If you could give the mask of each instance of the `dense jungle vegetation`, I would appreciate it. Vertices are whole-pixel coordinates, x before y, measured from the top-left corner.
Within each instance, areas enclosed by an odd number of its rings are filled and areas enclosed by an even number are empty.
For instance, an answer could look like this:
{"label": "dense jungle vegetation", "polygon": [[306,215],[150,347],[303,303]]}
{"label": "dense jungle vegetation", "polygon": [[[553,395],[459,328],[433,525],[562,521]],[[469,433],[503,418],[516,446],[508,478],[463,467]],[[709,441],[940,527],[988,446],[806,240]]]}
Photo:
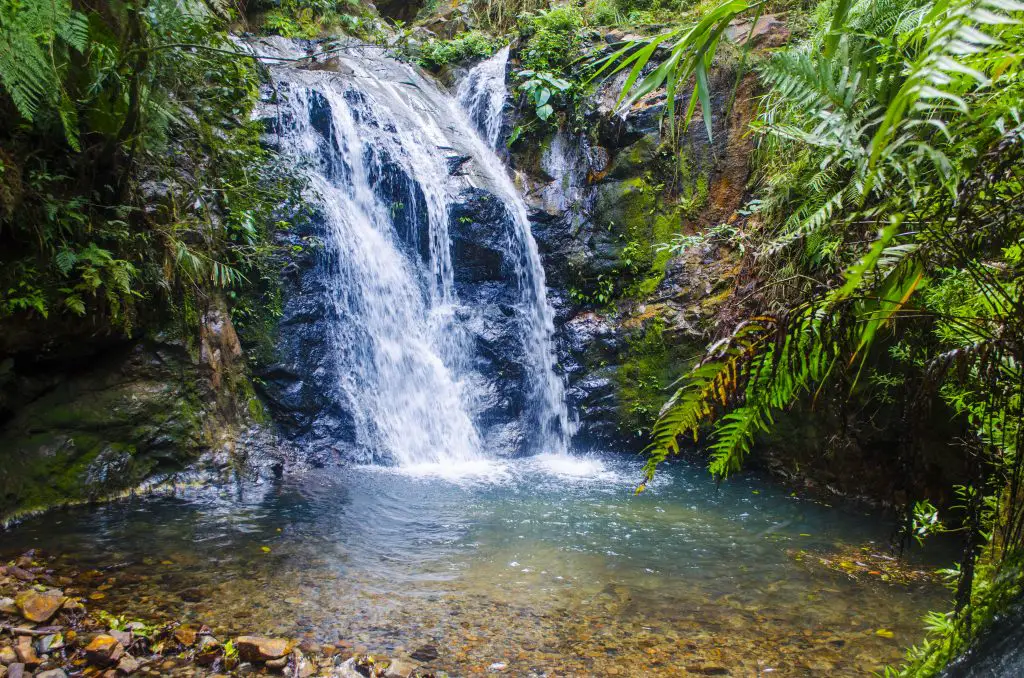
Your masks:
{"label": "dense jungle vegetation", "polygon": [[[918,537],[946,529],[964,534],[963,560],[948,575],[955,592],[953,613],[928,618],[938,638],[910,651],[904,673],[931,673],[963,647],[964,639],[1020,588],[1024,511],[1021,414],[1024,407],[1022,272],[1021,154],[1020,5],[998,2],[865,2],[821,5],[808,38],[771,56],[758,66],[766,91],[757,123],[759,184],[750,206],[755,224],[743,235],[764,285],[751,315],[712,347],[668,402],[653,432],[648,473],[678,448],[681,436],[707,434],[711,472],[721,477],[737,470],[759,434],[772,430],[775,414],[832,388],[857,397],[893,398],[910,454],[905,473],[920,472],[913,450],[932,408],[942,404],[967,425],[959,444],[967,472],[958,486],[957,526],[944,527],[928,497],[918,497],[908,513],[908,530]],[[628,46],[609,59],[615,68],[630,68],[623,105],[663,85],[671,97],[693,84],[682,125],[688,124],[698,104],[709,121],[708,72],[720,37],[729,21],[764,7],[740,1],[721,4],[693,23]],[[649,73],[643,71],[657,44],[671,43],[670,56]]]}
{"label": "dense jungle vegetation", "polygon": [[[509,143],[556,126],[584,130],[583,99],[604,78],[626,73],[619,105],[624,108],[656,92],[666,92],[665,134],[678,135],[693,123],[712,133],[711,75],[719,59],[738,59],[740,73],[756,73],[763,93],[750,133],[756,138],[755,177],[742,225],[662,243],[675,254],[710,236],[742,251],[743,267],[758,282],[756,295],[743,301],[745,319],[713,345],[670,394],[652,433],[647,474],[694,439],[710,450],[710,471],[721,478],[739,470],[760,437],[770,432],[782,412],[831,396],[872,402],[894,414],[905,449],[898,452],[906,474],[920,473],[922,431],[937,413],[958,422],[963,475],[952,506],[937,508],[934,496],[908,497],[904,532],[918,540],[945,531],[963,538],[962,562],[948,572],[953,610],[928,616],[929,638],[891,675],[933,675],[1024,588],[1024,155],[1023,6],[1011,0],[861,0],[785,1],[590,0],[585,3],[497,0],[472,3],[474,26],[449,38],[424,37],[402,21],[386,27],[353,0],[261,0],[241,7],[217,0],[0,0],[0,322],[5,350],[20,350],[98,335],[123,336],[194,324],[212,297],[226,296],[239,328],[256,342],[274,316],[280,256],[273,235],[296,204],[301,185],[260,143],[262,125],[254,120],[261,70],[232,43],[229,24],[249,18],[261,31],[302,38],[340,30],[388,45],[433,72],[515,42],[520,56],[513,77],[524,111]],[[764,54],[725,43],[729,24],[785,11],[796,30],[791,44]],[[592,32],[618,28],[621,40],[595,48]],[[419,10],[425,18],[445,3],[435,1]],[[615,297],[611,282],[599,302]]]}
{"label": "dense jungle vegetation", "polygon": [[[774,416],[802,398],[814,401],[826,388],[883,399],[895,388],[907,447],[913,448],[931,408],[943,403],[968,425],[960,444],[968,473],[956,488],[959,499],[956,531],[964,533],[963,561],[948,574],[955,591],[954,613],[928,618],[938,638],[910,651],[904,673],[931,673],[959,650],[973,628],[984,624],[1003,597],[1019,593],[1024,510],[1021,482],[1022,347],[1021,154],[1020,6],[1003,3],[841,3],[820,7],[816,24],[801,43],[774,54],[758,66],[766,89],[757,123],[759,184],[751,205],[756,227],[743,234],[766,283],[753,314],[713,347],[672,396],[655,427],[648,473],[678,448],[681,436],[707,432],[712,474],[724,476],[738,469],[759,433],[771,430]],[[743,13],[763,11],[761,6],[732,1],[704,14],[697,25],[680,27],[612,56],[617,68],[631,67],[625,104],[664,84],[671,95],[693,83],[685,125],[699,102],[706,122],[710,113],[707,72],[724,25]],[[917,537],[946,529],[927,497],[917,497],[907,526]],[[671,40],[671,56],[646,77],[643,70],[655,44]]]}
{"label": "dense jungle vegetation", "polygon": [[45,343],[57,344],[92,335],[126,336],[175,324],[194,325],[213,292],[234,297],[233,314],[241,326],[260,324],[264,309],[273,307],[273,212],[295,195],[298,186],[259,143],[263,125],[250,120],[261,80],[254,61],[240,57],[226,30],[226,6],[158,0],[144,3],[5,0],[0,10],[0,76],[5,94],[0,100],[0,239],[2,250],[0,313],[7,351],[35,345],[43,333]]}

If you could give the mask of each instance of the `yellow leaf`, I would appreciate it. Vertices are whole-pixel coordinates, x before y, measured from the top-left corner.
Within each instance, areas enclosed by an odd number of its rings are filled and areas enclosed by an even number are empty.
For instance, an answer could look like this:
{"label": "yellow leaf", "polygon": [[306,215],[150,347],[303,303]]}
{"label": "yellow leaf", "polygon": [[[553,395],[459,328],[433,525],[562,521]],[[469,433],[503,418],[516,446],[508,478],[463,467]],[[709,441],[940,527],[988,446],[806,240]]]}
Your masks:
{"label": "yellow leaf", "polygon": [[879,629],[874,633],[878,636],[885,638],[894,638],[894,632],[890,630],[886,629]]}
{"label": "yellow leaf", "polygon": [[264,553],[269,553],[271,550],[271,548],[267,546],[262,546],[261,549]]}

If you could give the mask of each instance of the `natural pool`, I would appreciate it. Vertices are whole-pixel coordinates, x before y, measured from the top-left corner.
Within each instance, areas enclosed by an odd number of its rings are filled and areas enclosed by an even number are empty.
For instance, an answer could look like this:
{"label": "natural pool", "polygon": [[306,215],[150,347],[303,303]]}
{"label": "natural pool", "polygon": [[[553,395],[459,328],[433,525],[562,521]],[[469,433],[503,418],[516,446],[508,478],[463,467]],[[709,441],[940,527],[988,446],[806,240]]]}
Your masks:
{"label": "natural pool", "polygon": [[97,604],[130,616],[161,616],[209,624],[220,635],[247,632],[303,637],[391,654],[413,653],[453,675],[475,675],[502,664],[507,675],[738,675],[865,675],[901,658],[903,646],[920,641],[922,613],[943,605],[944,591],[934,583],[882,581],[880,576],[852,575],[822,566],[820,557],[873,542],[882,552],[892,526],[878,515],[826,507],[749,476],[733,479],[718,488],[701,467],[681,462],[665,465],[646,493],[633,495],[641,463],[636,457],[539,457],[503,462],[481,462],[455,469],[428,466],[400,471],[376,467],[349,467],[288,476],[279,481],[187,490],[174,497],[155,496],[42,515],[0,535],[0,556],[35,547],[57,554],[77,569],[102,568],[110,581]]}

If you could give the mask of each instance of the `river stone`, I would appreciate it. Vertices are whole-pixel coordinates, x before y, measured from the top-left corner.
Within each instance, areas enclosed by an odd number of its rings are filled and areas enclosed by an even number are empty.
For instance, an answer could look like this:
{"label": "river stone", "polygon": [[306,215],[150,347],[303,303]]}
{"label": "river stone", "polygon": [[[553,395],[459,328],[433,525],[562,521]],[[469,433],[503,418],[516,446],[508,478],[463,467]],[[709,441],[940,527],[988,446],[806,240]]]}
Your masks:
{"label": "river stone", "polygon": [[35,579],[35,575],[17,566],[10,566],[6,569],[8,575],[25,582],[30,582]]}
{"label": "river stone", "polygon": [[416,666],[409,662],[399,659],[392,659],[390,663],[383,674],[383,678],[408,678],[414,673]]}
{"label": "river stone", "polygon": [[7,678],[23,678],[25,675],[25,665],[21,663],[11,663],[7,668]]}
{"label": "river stone", "polygon": [[203,635],[199,637],[195,655],[196,664],[207,665],[214,663],[221,655],[222,650],[221,645],[212,635]]}
{"label": "river stone", "polygon": [[15,647],[15,652],[18,658],[18,662],[27,666],[33,667],[39,664],[41,660],[36,653],[31,637],[27,636],[20,636]]}
{"label": "river stone", "polygon": [[351,657],[336,668],[332,674],[338,678],[365,678],[365,676],[356,669],[356,657]]}
{"label": "river stone", "polygon": [[0,613],[7,614],[15,614],[19,613],[19,609],[15,603],[14,599],[7,597],[0,597]]}
{"label": "river stone", "polygon": [[37,642],[37,647],[39,652],[46,654],[54,650],[64,647],[64,639],[62,633],[57,633],[41,637]]}
{"label": "river stone", "polygon": [[35,674],[35,678],[67,678],[67,675],[64,670],[58,668],[45,671]]}
{"label": "river stone", "polygon": [[35,591],[25,591],[17,596],[15,602],[21,613],[27,620],[37,623],[43,623],[48,621],[54,616],[64,603],[66,598],[58,592],[39,593]]}
{"label": "river stone", "polygon": [[124,654],[124,648],[118,640],[112,636],[105,634],[100,634],[93,639],[85,648],[86,654],[91,663],[105,667],[115,664]]}
{"label": "river stone", "polygon": [[275,670],[282,670],[287,666],[289,659],[286,655],[277,659],[271,659],[266,661],[265,665],[268,669]]}
{"label": "river stone", "polygon": [[189,647],[195,644],[197,637],[197,630],[193,627],[189,625],[182,625],[175,629],[174,634],[175,639],[184,646]]}
{"label": "river stone", "polygon": [[293,646],[293,642],[283,639],[254,636],[240,636],[234,640],[234,644],[238,651],[240,658],[246,661],[254,661],[265,662],[269,660],[279,659],[289,653]]}
{"label": "river stone", "polygon": [[439,655],[437,648],[431,645],[425,645],[418,648],[410,654],[411,658],[423,662],[431,662],[437,659]]}
{"label": "river stone", "polygon": [[141,666],[141,662],[137,659],[128,655],[123,656],[117,664],[117,670],[126,675],[130,675],[138,670]]}
{"label": "river stone", "polygon": [[9,646],[0,647],[0,664],[7,665],[17,662],[17,656],[14,649]]}

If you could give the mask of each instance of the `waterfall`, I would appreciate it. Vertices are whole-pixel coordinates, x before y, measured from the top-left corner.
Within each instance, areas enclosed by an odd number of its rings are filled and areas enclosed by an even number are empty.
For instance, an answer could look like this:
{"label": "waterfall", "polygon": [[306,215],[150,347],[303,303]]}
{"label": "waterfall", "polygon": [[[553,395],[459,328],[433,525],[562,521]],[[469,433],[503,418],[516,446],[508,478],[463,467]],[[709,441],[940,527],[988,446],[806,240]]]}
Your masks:
{"label": "waterfall", "polygon": [[[356,443],[378,458],[407,466],[436,463],[452,466],[487,457],[491,444],[482,430],[483,403],[495,400],[480,369],[479,327],[494,324],[477,305],[461,300],[453,262],[453,242],[450,230],[460,191],[476,187],[499,199],[504,215],[490,228],[507,234],[506,253],[516,297],[513,307],[526,377],[520,419],[523,453],[566,451],[570,431],[562,384],[555,371],[553,314],[546,300],[543,271],[524,205],[490,143],[482,140],[460,106],[412,68],[387,57],[383,50],[365,45],[342,54],[330,67],[314,70],[271,62],[276,103],[266,114],[276,116],[276,141],[283,154],[303,168],[309,184],[308,196],[324,225],[323,277],[327,287],[336,393],[355,419]],[[472,96],[498,108],[497,122],[489,122],[485,133],[498,135],[505,65],[501,65],[501,95],[481,80]],[[294,58],[303,54],[292,42],[267,38],[254,46],[261,55]],[[452,170],[466,163],[470,170]]]}
{"label": "waterfall", "polygon": [[500,137],[504,105],[507,99],[506,78],[507,65],[510,49],[506,46],[490,58],[475,66],[459,84],[457,91],[457,98],[492,149],[496,147]]}
{"label": "waterfall", "polygon": [[508,96],[505,76],[510,48],[505,47],[490,58],[475,66],[463,79],[458,88],[458,99],[472,120],[485,135],[488,147],[478,149],[478,156],[502,190],[519,237],[518,245],[522,247],[517,274],[528,305],[532,311],[528,335],[530,351],[537,361],[535,379],[536,393],[542,404],[541,417],[537,423],[548,452],[567,453],[574,428],[567,409],[563,380],[556,373],[556,357],[553,341],[554,331],[554,313],[547,299],[545,274],[536,242],[532,235],[526,206],[494,150],[499,145],[503,109]]}

